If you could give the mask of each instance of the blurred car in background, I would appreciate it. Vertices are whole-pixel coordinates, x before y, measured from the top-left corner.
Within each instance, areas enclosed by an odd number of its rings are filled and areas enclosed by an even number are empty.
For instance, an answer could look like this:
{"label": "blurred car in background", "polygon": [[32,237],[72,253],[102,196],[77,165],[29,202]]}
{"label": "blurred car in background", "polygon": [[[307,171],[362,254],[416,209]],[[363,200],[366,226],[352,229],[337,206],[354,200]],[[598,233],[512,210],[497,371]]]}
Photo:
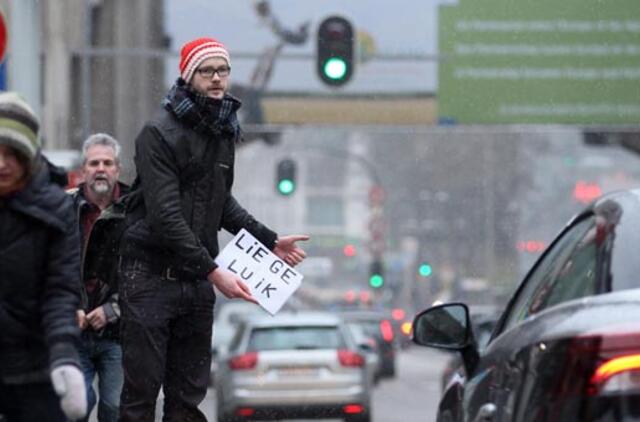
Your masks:
{"label": "blurred car in background", "polygon": [[346,326],[357,345],[360,351],[364,356],[371,385],[375,385],[380,381],[381,363],[380,353],[378,350],[378,342],[374,337],[365,333],[364,327],[357,323],[347,321]]}
{"label": "blurred car in background", "polygon": [[275,316],[253,316],[242,321],[238,330],[229,347],[229,352],[219,365],[216,383],[217,405],[218,422],[264,419],[299,418],[340,418],[351,422],[371,420],[370,383],[364,358],[341,318],[326,312],[302,312],[296,313],[282,312]]}
{"label": "blurred car in background", "polygon": [[80,150],[46,150],[46,149],[41,152],[52,164],[63,169],[67,172],[68,183],[66,188],[72,188],[78,185],[81,181],[82,155]]}
{"label": "blurred car in background", "polygon": [[640,416],[640,264],[637,252],[640,248],[640,189],[607,194],[576,215],[537,260],[511,298],[498,321],[485,349],[479,351],[469,310],[464,303],[451,303],[432,307],[417,315],[414,321],[414,342],[441,349],[460,351],[467,375],[450,380],[439,404],[438,421],[482,420],[487,421],[589,421],[639,420]]}
{"label": "blurred car in background", "polygon": [[341,311],[340,316],[349,324],[355,324],[359,325],[364,333],[374,339],[376,343],[376,349],[379,355],[380,364],[376,378],[392,378],[396,376],[396,349],[397,329],[394,325],[392,319],[382,312],[361,310]]}

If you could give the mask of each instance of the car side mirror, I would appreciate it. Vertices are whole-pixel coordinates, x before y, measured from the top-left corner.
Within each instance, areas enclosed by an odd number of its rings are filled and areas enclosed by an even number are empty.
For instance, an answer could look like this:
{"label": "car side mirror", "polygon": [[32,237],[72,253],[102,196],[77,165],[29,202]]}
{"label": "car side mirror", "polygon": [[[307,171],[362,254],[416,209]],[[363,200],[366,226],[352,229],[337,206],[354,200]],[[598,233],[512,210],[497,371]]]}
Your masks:
{"label": "car side mirror", "polygon": [[460,351],[467,374],[471,374],[477,366],[479,359],[479,352],[474,337],[467,306],[462,303],[451,303],[432,307],[422,312],[415,317],[413,323],[413,342],[420,345],[443,349],[456,350]]}
{"label": "car side mirror", "polygon": [[416,316],[413,323],[413,336],[412,340],[417,344],[432,347],[459,350],[470,344],[471,340],[469,314],[466,305],[459,303],[448,304],[440,305],[427,309]]}

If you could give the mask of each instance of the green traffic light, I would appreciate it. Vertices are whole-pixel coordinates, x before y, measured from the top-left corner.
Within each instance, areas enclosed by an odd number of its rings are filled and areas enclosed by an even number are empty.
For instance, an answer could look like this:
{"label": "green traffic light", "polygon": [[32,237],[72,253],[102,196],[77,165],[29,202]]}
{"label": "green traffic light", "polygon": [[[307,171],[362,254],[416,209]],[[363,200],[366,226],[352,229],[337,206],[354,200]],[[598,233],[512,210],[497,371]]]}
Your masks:
{"label": "green traffic light", "polygon": [[369,283],[371,287],[375,288],[379,288],[383,286],[384,282],[384,278],[379,274],[375,274],[370,277]]}
{"label": "green traffic light", "polygon": [[292,180],[286,179],[282,179],[278,184],[278,190],[281,194],[286,195],[293,193],[295,186]]}
{"label": "green traffic light", "polygon": [[339,80],[344,78],[347,72],[347,66],[346,62],[342,58],[338,58],[334,57],[326,61],[323,68],[324,74],[329,78],[335,80]]}
{"label": "green traffic light", "polygon": [[427,277],[431,275],[432,273],[432,267],[428,264],[424,263],[426,264],[421,264],[419,268],[419,272],[420,276],[425,277]]}

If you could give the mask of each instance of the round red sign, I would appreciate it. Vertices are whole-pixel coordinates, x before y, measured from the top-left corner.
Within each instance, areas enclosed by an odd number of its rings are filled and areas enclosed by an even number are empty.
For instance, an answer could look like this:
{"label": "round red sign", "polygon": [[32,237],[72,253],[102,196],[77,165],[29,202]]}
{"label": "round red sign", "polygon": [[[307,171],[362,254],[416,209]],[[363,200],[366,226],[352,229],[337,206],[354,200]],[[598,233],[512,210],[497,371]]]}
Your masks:
{"label": "round red sign", "polygon": [[4,61],[6,51],[7,51],[8,32],[5,18],[4,13],[0,9],[0,62]]}

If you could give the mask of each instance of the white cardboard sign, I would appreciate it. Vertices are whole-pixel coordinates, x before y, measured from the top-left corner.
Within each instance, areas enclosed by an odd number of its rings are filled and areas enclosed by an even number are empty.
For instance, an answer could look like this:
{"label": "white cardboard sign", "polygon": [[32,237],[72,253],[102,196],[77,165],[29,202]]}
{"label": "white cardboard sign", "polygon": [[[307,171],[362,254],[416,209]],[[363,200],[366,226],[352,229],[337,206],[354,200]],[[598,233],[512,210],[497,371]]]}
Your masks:
{"label": "white cardboard sign", "polygon": [[217,265],[239,276],[249,287],[253,296],[265,310],[274,316],[294,292],[300,286],[303,276],[273,253],[245,229],[241,229],[237,234],[218,255],[215,260]]}

